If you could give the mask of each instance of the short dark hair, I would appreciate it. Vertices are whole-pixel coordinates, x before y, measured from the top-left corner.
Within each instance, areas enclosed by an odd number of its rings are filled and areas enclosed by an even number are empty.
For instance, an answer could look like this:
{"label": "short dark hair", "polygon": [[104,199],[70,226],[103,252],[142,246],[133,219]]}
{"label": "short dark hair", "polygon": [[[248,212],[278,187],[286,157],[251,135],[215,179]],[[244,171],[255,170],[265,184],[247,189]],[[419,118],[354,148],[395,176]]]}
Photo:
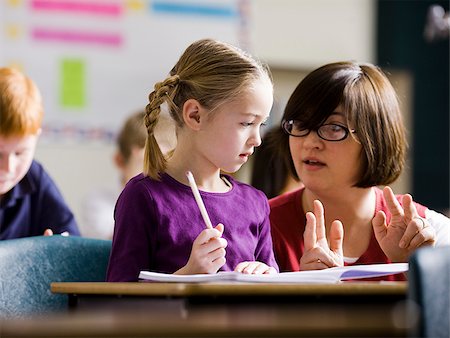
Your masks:
{"label": "short dark hair", "polygon": [[278,150],[275,146],[273,139],[278,133],[279,126],[276,126],[266,132],[261,145],[255,149],[253,156],[253,163],[251,179],[251,185],[256,188],[264,192],[269,199],[278,196],[283,190],[289,177],[290,171],[285,161],[283,161]]}
{"label": "short dark hair", "polygon": [[[354,186],[362,188],[390,184],[398,178],[404,166],[407,146],[405,131],[396,93],[388,79],[380,68],[368,63],[346,62],[338,62],[325,65],[309,73],[298,85],[288,100],[283,116],[283,120],[299,119],[305,128],[313,130],[319,127],[335,110],[340,105],[343,109],[348,124],[358,132],[349,137],[355,137],[362,146],[362,164],[359,178]],[[293,175],[298,178],[290,153],[289,142],[289,135],[283,132],[280,127],[276,140],[279,148]]]}

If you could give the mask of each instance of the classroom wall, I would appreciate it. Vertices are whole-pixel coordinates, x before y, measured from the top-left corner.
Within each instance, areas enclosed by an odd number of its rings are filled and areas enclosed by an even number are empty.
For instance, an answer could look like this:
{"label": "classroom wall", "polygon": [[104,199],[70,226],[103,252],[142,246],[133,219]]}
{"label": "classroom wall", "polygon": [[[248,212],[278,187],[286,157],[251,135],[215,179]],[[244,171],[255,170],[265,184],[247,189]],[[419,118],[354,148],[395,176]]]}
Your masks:
{"label": "classroom wall", "polygon": [[[374,62],[375,30],[375,0],[254,0],[236,0],[240,10],[245,12],[245,19],[233,23],[239,29],[235,32],[229,30],[229,26],[224,20],[218,28],[217,19],[209,21],[217,34],[229,37],[269,64],[274,71],[275,92],[277,107],[270,121],[278,124],[282,109],[289,95],[300,79],[313,68],[328,62],[347,59]],[[119,178],[111,160],[114,151],[113,134],[105,138],[92,140],[87,139],[43,137],[37,147],[36,158],[42,162],[57,183],[78,221],[82,220],[82,205],[91,191],[117,187]],[[138,23],[144,24],[142,16],[136,16],[135,20],[125,19],[120,24],[126,27],[130,43],[141,44],[145,57],[145,65],[139,78],[125,73],[122,81],[131,95],[127,96],[114,92],[102,98],[109,101],[104,110],[113,109],[115,105],[121,108],[101,117],[97,111],[94,120],[109,127],[114,132],[124,119],[125,115],[132,112],[146,104],[147,95],[155,78],[159,78],[167,73],[180,52],[188,44],[171,29],[181,30],[189,38],[189,25],[198,34],[212,34],[200,29],[209,22],[204,18],[193,17],[169,18],[171,25],[160,19],[167,33],[141,30]],[[129,56],[140,51],[138,47],[133,53],[122,53],[121,58],[108,59],[102,72],[98,72],[106,87],[116,85],[115,79]],[[152,51],[161,49],[166,44],[175,45],[170,52],[157,54],[160,65],[152,61]],[[249,183],[251,162],[238,173],[238,177]],[[69,111],[56,122],[81,118]],[[403,74],[402,87],[408,97],[409,80],[407,75]],[[402,184],[399,192],[407,191],[409,179],[407,173]],[[234,2],[230,0],[217,1],[227,7]],[[82,122],[88,122],[89,115],[81,114]],[[6,59],[0,47],[0,63]],[[159,1],[140,1],[147,6]],[[106,27],[114,27],[110,20],[105,22]],[[53,106],[47,119],[53,118]],[[46,96],[52,95],[52,91],[45,91]],[[5,45],[7,41],[3,38],[0,42]],[[46,52],[52,48],[46,45]],[[179,21],[178,25],[172,24]]]}
{"label": "classroom wall", "polygon": [[275,67],[307,70],[332,61],[349,60],[356,60],[372,62],[375,58],[376,12],[376,1],[371,0],[257,0],[252,2],[252,14],[251,45],[253,53],[264,59]]}

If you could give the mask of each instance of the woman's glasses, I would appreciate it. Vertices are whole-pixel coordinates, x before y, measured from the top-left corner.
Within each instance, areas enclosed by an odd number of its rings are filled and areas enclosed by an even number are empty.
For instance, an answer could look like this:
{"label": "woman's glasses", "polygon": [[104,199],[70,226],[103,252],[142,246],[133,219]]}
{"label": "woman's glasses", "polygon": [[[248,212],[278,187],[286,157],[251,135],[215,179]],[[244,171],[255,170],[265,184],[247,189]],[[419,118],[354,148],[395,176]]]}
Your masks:
{"label": "woman's glasses", "polygon": [[[333,141],[331,142],[341,141],[347,138],[350,133],[356,133],[356,131],[341,125],[333,123],[324,124],[315,129],[311,129],[316,132],[321,139],[328,141]],[[285,132],[291,136],[298,137],[303,137],[308,135],[312,130],[302,127],[301,121],[295,120],[282,120],[282,127]]]}

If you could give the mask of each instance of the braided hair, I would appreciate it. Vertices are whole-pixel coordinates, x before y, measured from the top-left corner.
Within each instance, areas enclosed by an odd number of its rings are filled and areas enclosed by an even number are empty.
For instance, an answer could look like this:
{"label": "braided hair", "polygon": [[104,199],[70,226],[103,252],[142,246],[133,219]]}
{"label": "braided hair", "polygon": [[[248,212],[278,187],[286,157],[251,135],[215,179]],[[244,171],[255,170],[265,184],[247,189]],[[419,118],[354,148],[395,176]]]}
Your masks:
{"label": "braided hair", "polygon": [[184,103],[189,99],[195,99],[206,109],[211,110],[245,91],[255,80],[265,77],[271,81],[270,73],[267,66],[261,63],[239,48],[226,43],[210,39],[202,39],[191,44],[184,52],[165,80],[154,85],[154,89],[149,95],[149,102],[146,107],[144,121],[148,134],[145,147],[144,164],[144,174],[154,179],[159,179],[159,175],[166,170],[167,162],[156,141],[154,131],[160,115],[162,105],[166,104],[170,114],[177,128],[182,128],[184,124],[182,113]]}

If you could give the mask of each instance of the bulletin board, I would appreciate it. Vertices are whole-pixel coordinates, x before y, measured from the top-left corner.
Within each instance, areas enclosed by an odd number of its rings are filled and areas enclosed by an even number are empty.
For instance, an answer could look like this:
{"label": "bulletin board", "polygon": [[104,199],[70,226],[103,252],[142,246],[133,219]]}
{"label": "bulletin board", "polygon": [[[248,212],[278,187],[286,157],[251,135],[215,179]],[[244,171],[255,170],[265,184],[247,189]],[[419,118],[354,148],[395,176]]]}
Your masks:
{"label": "bulletin board", "polygon": [[215,38],[248,49],[250,0],[181,0],[177,1],[159,0],[1,0],[0,5],[0,66],[16,66],[33,79],[41,90],[44,100],[45,111],[43,139],[65,139],[112,141],[115,133],[127,115],[145,107],[148,95],[152,90],[154,83],[164,79],[186,47],[192,42],[201,38]]}

